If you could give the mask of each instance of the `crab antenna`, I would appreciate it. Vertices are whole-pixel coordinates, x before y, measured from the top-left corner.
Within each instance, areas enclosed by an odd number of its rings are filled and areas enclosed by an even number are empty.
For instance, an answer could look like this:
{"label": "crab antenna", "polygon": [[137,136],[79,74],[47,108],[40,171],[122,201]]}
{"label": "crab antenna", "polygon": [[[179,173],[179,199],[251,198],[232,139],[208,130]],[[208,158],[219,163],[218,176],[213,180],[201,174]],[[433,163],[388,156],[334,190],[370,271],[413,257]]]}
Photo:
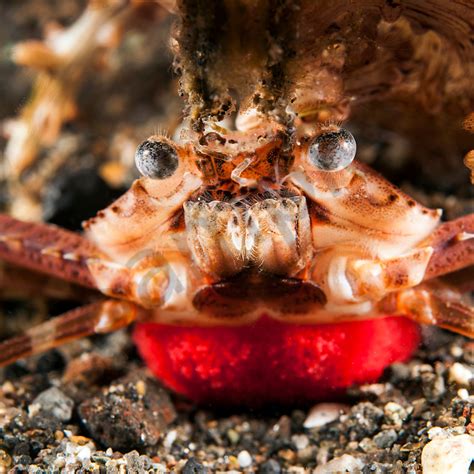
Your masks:
{"label": "crab antenna", "polygon": [[101,334],[111,332],[126,326],[135,320],[140,310],[137,306],[131,303],[115,300],[104,300],[74,309],[47,321],[27,331],[22,335],[12,338],[0,343],[0,367],[14,362],[18,359],[44,352],[76,339],[95,334]]}

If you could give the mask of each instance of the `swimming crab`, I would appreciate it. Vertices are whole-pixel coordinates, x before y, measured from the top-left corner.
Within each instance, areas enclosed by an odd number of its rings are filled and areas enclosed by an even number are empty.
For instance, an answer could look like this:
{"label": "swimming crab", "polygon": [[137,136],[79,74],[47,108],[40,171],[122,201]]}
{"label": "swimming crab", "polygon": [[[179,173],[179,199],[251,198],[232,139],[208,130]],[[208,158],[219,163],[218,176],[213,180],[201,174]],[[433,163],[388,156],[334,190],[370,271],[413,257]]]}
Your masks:
{"label": "swimming crab", "polygon": [[120,198],[84,224],[84,236],[51,225],[21,222],[7,215],[0,215],[0,257],[7,262],[99,291],[106,297],[50,320],[0,344],[0,365],[8,364],[20,358],[51,349],[70,340],[97,333],[108,333],[136,321],[189,327],[204,326],[245,326],[264,316],[289,323],[314,324],[373,319],[383,315],[403,315],[419,323],[436,325],[472,337],[474,333],[474,309],[455,288],[444,285],[437,277],[471,266],[474,262],[474,213],[446,223],[440,223],[441,211],[425,208],[356,158],[356,141],[349,131],[338,126],[289,128],[271,121],[247,119],[233,131],[215,126],[200,134],[189,130],[176,142],[165,136],[152,136],[138,147],[135,160],[142,177]]}

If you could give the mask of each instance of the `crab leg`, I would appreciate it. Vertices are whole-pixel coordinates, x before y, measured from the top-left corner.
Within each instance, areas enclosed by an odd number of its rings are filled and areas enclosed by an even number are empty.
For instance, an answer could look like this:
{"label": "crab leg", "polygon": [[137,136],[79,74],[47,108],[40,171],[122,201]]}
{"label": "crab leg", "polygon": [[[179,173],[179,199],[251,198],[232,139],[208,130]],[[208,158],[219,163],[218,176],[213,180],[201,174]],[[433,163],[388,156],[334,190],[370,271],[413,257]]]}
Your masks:
{"label": "crab leg", "polygon": [[36,297],[44,297],[62,300],[72,300],[85,303],[97,300],[101,296],[98,292],[88,288],[79,286],[57,278],[51,277],[16,266],[0,262],[0,299],[30,299]]}
{"label": "crab leg", "polygon": [[52,225],[36,223],[23,222],[6,215],[0,215],[0,258],[5,261],[84,286],[91,288],[96,288],[96,283],[87,266],[87,261],[92,258],[103,258],[98,250],[89,242],[78,234],[58,228]]}
{"label": "crab leg", "polygon": [[474,337],[474,310],[473,306],[463,300],[460,292],[439,282],[422,284],[414,288],[400,291],[390,295],[381,301],[378,306],[379,310],[387,314],[400,314],[409,317],[419,323],[435,325],[469,337]]}
{"label": "crab leg", "polygon": [[0,259],[13,264],[90,288],[97,289],[108,296],[135,302],[147,307],[160,305],[167,286],[170,263],[163,260],[162,256],[151,253],[144,255],[127,265],[122,265],[111,261],[105,256],[89,241],[75,233],[61,229],[52,225],[23,222],[6,215],[0,215]]}
{"label": "crab leg", "polygon": [[0,366],[5,366],[21,358],[47,351],[70,341],[94,334],[102,334],[114,331],[128,325],[136,319],[143,310],[132,303],[115,300],[105,300],[77,308],[45,322],[27,331],[23,334],[0,343]]}
{"label": "crab leg", "polygon": [[427,280],[444,274],[449,273],[474,265],[474,214],[470,214],[449,222],[445,223],[438,227],[426,242],[426,244],[434,248],[434,252],[428,264],[425,274],[424,279]]}

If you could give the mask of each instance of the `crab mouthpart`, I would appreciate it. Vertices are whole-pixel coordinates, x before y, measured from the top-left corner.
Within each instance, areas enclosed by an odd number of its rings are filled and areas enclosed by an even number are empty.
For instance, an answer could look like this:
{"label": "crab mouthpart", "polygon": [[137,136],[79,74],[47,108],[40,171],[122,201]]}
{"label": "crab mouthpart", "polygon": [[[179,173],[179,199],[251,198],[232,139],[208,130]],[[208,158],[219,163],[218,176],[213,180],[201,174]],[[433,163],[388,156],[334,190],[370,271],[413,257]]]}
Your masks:
{"label": "crab mouthpart", "polygon": [[263,199],[246,205],[242,202],[204,201],[189,201],[184,204],[184,212],[188,246],[195,262],[203,272],[217,280],[237,274],[248,268],[255,268],[259,271],[286,277],[294,276],[310,263],[312,255],[311,226],[305,198],[300,196]]}
{"label": "crab mouthpart", "polygon": [[[326,295],[315,283],[301,279],[281,277],[254,271],[250,269],[232,277],[218,282],[200,289],[193,299],[193,306],[199,311],[215,318],[222,319],[237,318],[251,313],[255,313],[264,308],[265,312],[282,316],[308,314],[326,304]],[[290,299],[292,304],[288,305]]]}

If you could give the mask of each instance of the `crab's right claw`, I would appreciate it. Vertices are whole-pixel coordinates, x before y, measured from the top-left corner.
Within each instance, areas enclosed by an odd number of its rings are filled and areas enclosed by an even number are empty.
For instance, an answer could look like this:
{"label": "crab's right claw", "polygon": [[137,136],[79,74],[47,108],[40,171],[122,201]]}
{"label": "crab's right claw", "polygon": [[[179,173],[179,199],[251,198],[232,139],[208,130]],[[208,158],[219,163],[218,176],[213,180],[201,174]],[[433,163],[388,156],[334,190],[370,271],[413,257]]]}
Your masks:
{"label": "crab's right claw", "polygon": [[459,291],[440,282],[436,281],[423,284],[416,287],[391,294],[381,301],[378,306],[379,310],[387,314],[398,314],[406,316],[422,324],[435,325],[474,339],[474,307],[463,296]]}
{"label": "crab's right claw", "polygon": [[424,279],[426,280],[459,270],[474,265],[474,213],[443,224],[436,229],[426,242],[426,245],[433,247],[434,251],[426,270]]}

